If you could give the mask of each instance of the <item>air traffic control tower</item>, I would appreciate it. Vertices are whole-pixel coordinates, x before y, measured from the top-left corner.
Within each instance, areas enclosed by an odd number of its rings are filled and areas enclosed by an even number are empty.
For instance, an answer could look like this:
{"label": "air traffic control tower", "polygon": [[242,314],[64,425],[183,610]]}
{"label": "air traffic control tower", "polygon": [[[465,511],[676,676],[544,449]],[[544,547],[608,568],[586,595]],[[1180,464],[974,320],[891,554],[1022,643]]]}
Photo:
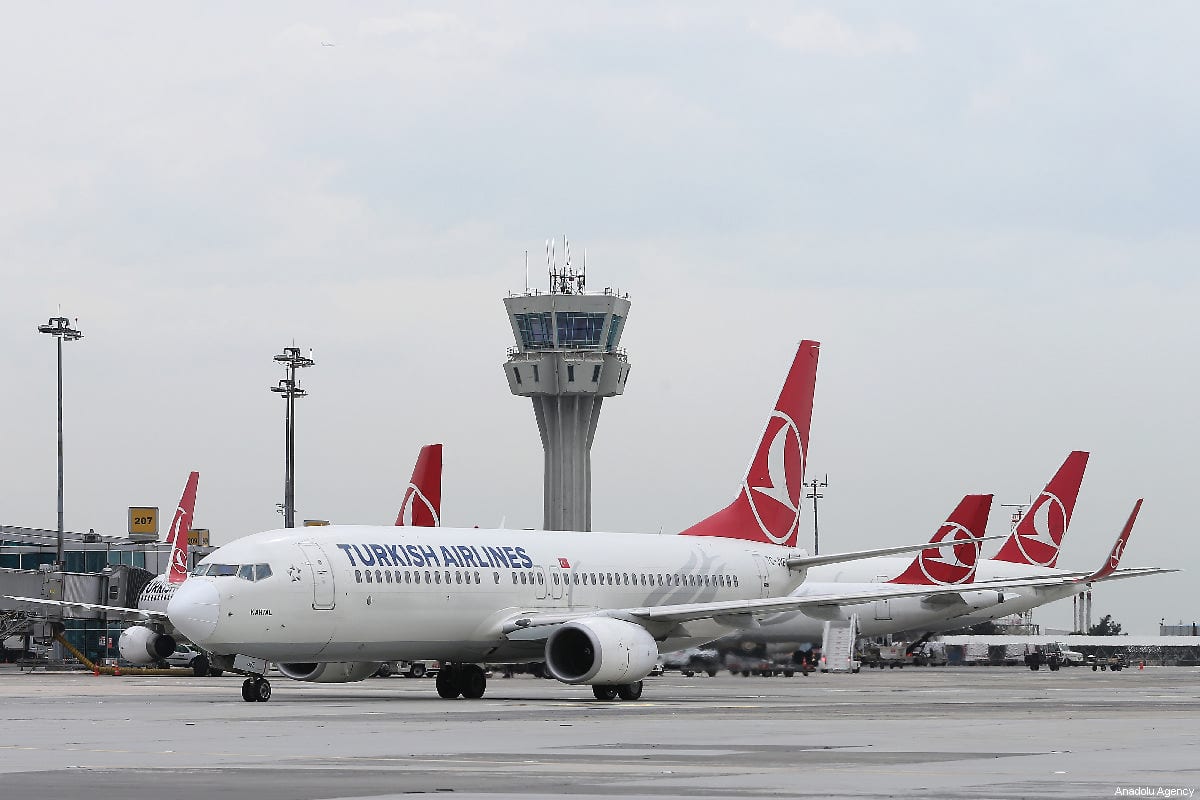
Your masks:
{"label": "air traffic control tower", "polygon": [[586,272],[569,266],[556,267],[551,256],[549,294],[527,289],[523,295],[509,296],[504,301],[516,343],[504,367],[512,394],[531,398],[544,450],[544,530],[591,530],[591,471],[590,452],[604,398],[623,394],[631,366],[618,344],[631,306],[628,298],[606,288],[602,293],[585,293]]}

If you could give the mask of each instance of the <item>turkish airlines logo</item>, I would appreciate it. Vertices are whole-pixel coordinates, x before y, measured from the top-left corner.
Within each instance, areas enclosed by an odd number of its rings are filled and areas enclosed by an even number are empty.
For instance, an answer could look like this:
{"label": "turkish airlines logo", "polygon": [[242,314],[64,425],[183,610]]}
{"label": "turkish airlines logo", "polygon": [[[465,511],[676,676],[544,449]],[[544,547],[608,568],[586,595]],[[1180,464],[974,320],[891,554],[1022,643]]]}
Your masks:
{"label": "turkish airlines logo", "polygon": [[414,526],[414,515],[415,503],[419,501],[427,510],[432,520],[432,527],[440,527],[440,519],[432,503],[415,484],[410,483],[403,499],[400,511],[400,524],[407,526]]}
{"label": "turkish airlines logo", "polygon": [[1109,563],[1110,569],[1115,570],[1118,568],[1126,543],[1124,539],[1120,539],[1115,544],[1109,559]]}
{"label": "turkish airlines logo", "polygon": [[804,468],[804,452],[797,424],[786,414],[776,409],[769,421],[763,442],[771,442],[766,448],[761,446],[748,473],[744,488],[753,514],[764,535],[775,544],[787,544],[797,530],[800,510],[800,498]]}
{"label": "turkish airlines logo", "polygon": [[1067,512],[1061,499],[1052,493],[1043,491],[1027,514],[1021,519],[1015,532],[1017,546],[1029,563],[1042,566],[1050,566],[1055,562],[1062,537],[1067,527]]}
{"label": "turkish airlines logo", "polygon": [[918,565],[921,571],[930,582],[937,584],[961,584],[969,581],[974,575],[981,546],[981,542],[968,530],[958,523],[947,521],[932,538],[930,547],[921,551],[918,557]]}
{"label": "turkish airlines logo", "polygon": [[181,507],[177,507],[168,538],[168,542],[173,546],[170,557],[171,567],[169,571],[172,578],[187,574],[186,557],[184,553],[184,546],[186,542],[186,532],[181,530],[188,513]]}

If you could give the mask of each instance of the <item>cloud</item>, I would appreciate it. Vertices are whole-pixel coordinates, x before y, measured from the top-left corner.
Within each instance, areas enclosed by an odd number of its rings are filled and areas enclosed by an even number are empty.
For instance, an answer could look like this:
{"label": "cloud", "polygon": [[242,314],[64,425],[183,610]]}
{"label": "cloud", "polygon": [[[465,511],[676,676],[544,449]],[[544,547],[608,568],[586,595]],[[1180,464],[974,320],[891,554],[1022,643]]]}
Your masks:
{"label": "cloud", "polygon": [[856,28],[826,10],[813,10],[798,13],[782,20],[755,19],[751,23],[751,30],[783,47],[808,54],[848,57],[861,57],[873,55],[910,54],[917,50],[917,37],[912,31],[890,23],[883,23],[871,29]]}

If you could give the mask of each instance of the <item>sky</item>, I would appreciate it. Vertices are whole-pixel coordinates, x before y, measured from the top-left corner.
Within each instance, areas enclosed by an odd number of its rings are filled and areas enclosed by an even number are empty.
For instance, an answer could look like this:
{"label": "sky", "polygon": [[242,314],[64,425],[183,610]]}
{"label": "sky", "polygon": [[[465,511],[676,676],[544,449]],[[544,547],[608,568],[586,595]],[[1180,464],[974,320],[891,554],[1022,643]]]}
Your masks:
{"label": "sky", "polygon": [[[924,542],[965,492],[996,493],[996,504],[1029,502],[1072,448],[1093,453],[1059,566],[1089,571],[1100,564],[1136,498],[1146,499],[1123,565],[1179,567],[1183,573],[1098,587],[1094,607],[1137,634],[1198,615],[1190,586],[1200,562],[1194,510],[1200,226],[1200,99],[1189,76],[1200,72],[1199,9],[1188,3],[412,3],[211,3],[189,9],[136,1],[117,5],[26,4],[10,8],[0,60],[0,175],[1,524],[55,527],[55,348],[35,328],[61,311],[86,335],[65,347],[66,527],[123,534],[128,505],[174,506],[190,469],[201,471],[195,526],[210,528],[215,544],[281,524],[284,403],[268,389],[282,376],[271,357],[290,344],[315,350],[297,409],[297,517],[390,524],[420,445],[445,443],[444,523],[540,527],[542,452],[529,401],[511,396],[500,368],[513,338],[500,299],[524,288],[527,250],[533,287],[546,288],[544,240],[565,234],[588,254],[589,288],[629,291],[633,306],[623,338],[633,369],[625,396],[606,401],[593,450],[594,529],[676,532],[732,499],[799,339],[822,341],[808,474],[829,477],[819,516],[823,552]],[[1042,626],[1070,627],[1069,601],[1037,612]],[[1007,533],[1009,510],[996,505],[988,533]]]}

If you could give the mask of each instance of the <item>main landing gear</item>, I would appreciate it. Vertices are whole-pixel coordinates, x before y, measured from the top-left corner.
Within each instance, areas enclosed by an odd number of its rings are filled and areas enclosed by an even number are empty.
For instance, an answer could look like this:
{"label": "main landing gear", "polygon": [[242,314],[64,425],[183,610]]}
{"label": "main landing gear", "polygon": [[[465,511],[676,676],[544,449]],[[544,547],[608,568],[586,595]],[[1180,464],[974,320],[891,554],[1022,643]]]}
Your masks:
{"label": "main landing gear", "polygon": [[437,674],[436,681],[436,688],[439,696],[445,699],[453,699],[461,696],[466,699],[479,699],[484,695],[486,688],[486,677],[483,667],[477,664],[444,664]]}
{"label": "main landing gear", "polygon": [[270,698],[272,693],[270,682],[262,676],[250,676],[242,683],[242,697],[245,702],[267,702]]}
{"label": "main landing gear", "polygon": [[643,690],[643,681],[638,681],[634,683],[618,685],[593,685],[592,690],[596,699],[604,701],[611,701],[619,698],[625,701],[632,701],[637,700],[641,697]]}

